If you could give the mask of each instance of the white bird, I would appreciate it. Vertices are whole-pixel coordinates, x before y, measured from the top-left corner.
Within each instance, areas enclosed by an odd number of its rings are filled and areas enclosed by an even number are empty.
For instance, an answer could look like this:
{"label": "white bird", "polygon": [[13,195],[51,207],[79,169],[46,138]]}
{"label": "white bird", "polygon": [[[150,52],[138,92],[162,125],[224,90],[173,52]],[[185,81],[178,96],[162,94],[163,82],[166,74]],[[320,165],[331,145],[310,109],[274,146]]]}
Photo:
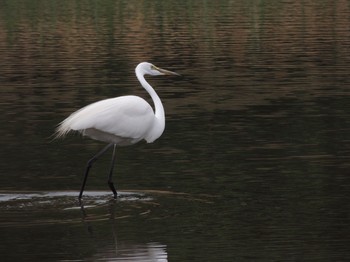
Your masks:
{"label": "white bird", "polygon": [[112,160],[108,180],[108,184],[116,199],[117,193],[112,180],[112,176],[115,158],[115,151],[117,146],[126,146],[134,144],[144,139],[147,143],[151,143],[161,136],[165,127],[165,115],[162,103],[158,95],[149,83],[145,80],[144,75],[180,75],[174,72],[159,68],[148,62],[142,62],[136,67],[135,72],[138,79],[141,84],[149,94],[153,100],[155,111],[152,108],[143,98],[131,95],[106,99],[88,105],[73,113],[67,118],[60,123],[56,130],[56,137],[62,137],[71,131],[78,131],[84,135],[96,140],[106,142],[109,144],[87,162],[86,170],[78,199],[82,199],[84,189],[89,171],[95,161],[113,145],[113,149]]}

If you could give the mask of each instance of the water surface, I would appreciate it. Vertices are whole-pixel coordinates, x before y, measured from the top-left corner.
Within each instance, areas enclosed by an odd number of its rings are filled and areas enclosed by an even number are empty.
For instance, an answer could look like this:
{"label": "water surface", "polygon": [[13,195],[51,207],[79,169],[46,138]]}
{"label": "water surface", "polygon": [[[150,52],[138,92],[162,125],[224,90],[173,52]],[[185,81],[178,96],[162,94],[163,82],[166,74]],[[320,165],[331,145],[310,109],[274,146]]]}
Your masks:
{"label": "water surface", "polygon": [[[349,228],[350,84],[350,7],[348,1],[184,1],[16,1],[0,1],[0,50],[2,62],[0,77],[1,109],[0,214],[1,254],[4,261],[181,261],[344,261],[349,259]],[[160,67],[181,73],[181,78],[147,77],[162,99],[166,112],[166,131],[154,144],[142,144],[118,149],[114,180],[121,197],[114,202],[106,184],[110,155],[101,158],[92,169],[83,203],[79,203],[77,197],[86,161],[105,145],[74,134],[63,140],[53,140],[52,135],[57,124],[80,107],[101,99],[128,94],[138,95],[150,100],[134,76],[134,68],[140,61],[149,61]]]}

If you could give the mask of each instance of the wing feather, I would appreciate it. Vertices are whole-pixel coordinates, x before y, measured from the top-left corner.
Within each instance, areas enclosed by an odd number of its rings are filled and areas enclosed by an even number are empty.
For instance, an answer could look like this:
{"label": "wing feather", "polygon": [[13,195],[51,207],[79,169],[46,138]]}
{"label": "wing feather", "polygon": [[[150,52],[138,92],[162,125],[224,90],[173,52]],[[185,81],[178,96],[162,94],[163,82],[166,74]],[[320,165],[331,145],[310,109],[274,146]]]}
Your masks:
{"label": "wing feather", "polygon": [[143,99],[137,96],[123,96],[121,97],[107,99],[93,103],[73,113],[61,123],[57,129],[57,135],[58,137],[66,135],[69,131],[74,130],[83,132],[86,129],[92,128],[100,131],[120,137],[138,139],[142,139],[153,125],[155,116],[152,107]]}

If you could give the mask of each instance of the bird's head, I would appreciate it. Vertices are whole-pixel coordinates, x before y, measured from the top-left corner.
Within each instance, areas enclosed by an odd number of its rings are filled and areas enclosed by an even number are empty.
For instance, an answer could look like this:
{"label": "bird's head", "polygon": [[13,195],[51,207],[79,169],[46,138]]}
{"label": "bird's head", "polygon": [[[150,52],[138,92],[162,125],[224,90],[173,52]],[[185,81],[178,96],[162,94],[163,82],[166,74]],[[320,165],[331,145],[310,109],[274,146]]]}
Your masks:
{"label": "bird's head", "polygon": [[155,76],[160,75],[174,75],[178,76],[180,75],[176,73],[171,71],[156,67],[156,66],[150,63],[146,62],[142,62],[137,66],[136,70],[138,70],[144,74],[145,75],[151,75]]}

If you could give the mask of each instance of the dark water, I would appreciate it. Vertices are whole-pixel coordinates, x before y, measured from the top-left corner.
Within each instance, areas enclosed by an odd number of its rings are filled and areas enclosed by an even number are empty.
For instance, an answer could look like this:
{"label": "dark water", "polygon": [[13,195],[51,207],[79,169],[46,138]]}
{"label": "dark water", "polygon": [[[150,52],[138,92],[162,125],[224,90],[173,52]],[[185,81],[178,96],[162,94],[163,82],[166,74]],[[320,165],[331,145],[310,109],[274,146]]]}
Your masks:
{"label": "dark water", "polygon": [[[349,215],[350,181],[350,1],[132,1],[12,1],[0,1],[0,49],[1,119],[0,139],[2,150],[0,165],[0,252],[2,261],[344,261],[350,259]],[[83,207],[79,206],[77,198],[85,163],[104,144],[75,135],[62,140],[52,140],[52,135],[57,124],[75,110],[89,103],[109,97],[131,94],[149,98],[134,76],[134,67],[143,60],[182,74],[182,78],[148,77],[162,99],[167,115],[166,132],[153,144],[142,143],[118,150],[115,180],[121,197],[114,202],[106,184],[109,156],[100,159],[93,168],[87,184]]]}

